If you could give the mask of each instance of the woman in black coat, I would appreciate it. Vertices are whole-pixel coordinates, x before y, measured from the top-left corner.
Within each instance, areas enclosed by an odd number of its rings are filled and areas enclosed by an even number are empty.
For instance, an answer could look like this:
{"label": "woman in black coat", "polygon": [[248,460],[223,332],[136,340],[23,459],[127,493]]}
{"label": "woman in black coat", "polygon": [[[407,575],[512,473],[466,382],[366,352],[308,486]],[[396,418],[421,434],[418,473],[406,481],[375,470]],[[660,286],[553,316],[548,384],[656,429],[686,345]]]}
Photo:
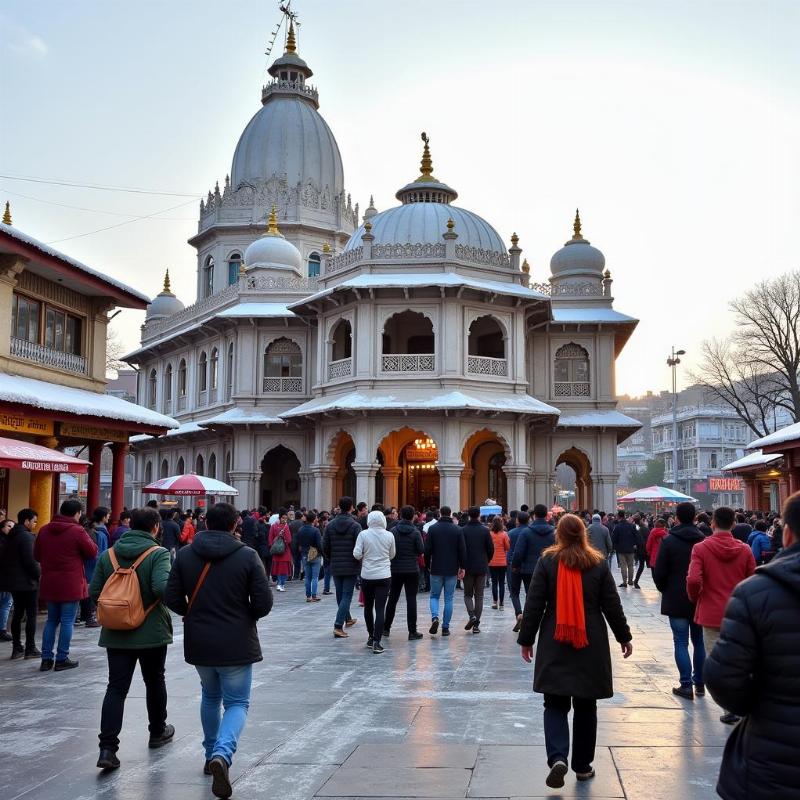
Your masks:
{"label": "woman in black coat", "polygon": [[544,730],[550,772],[546,784],[553,789],[562,787],[568,770],[569,740],[568,711],[574,706],[574,719],[572,768],[580,781],[592,779],[596,773],[591,765],[594,759],[597,721],[596,700],[613,696],[612,672],[606,619],[620,645],[625,659],[632,654],[631,634],[606,559],[588,543],[585,526],[578,516],[567,514],[559,522],[556,532],[556,544],[544,551],[535,569],[528,592],[518,639],[524,660],[530,663],[537,634],[539,638],[534,675],[534,691],[544,694]]}

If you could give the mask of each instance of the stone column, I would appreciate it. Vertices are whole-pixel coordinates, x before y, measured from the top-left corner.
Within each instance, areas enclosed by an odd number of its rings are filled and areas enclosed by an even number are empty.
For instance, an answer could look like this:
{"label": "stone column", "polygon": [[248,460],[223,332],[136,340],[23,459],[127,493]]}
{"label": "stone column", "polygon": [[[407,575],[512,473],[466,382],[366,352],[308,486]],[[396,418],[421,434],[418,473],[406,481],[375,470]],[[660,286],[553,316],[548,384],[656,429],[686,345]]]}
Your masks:
{"label": "stone column", "polygon": [[99,441],[92,441],[89,446],[89,460],[92,464],[89,468],[87,486],[86,514],[90,516],[94,509],[99,506],[100,494],[101,458],[102,458],[103,442]]}
{"label": "stone column", "polygon": [[460,477],[460,508],[464,509],[468,507],[472,504],[472,482],[475,472],[473,468],[464,467]]}
{"label": "stone column", "polygon": [[463,468],[463,464],[459,463],[457,464],[439,464],[438,469],[440,480],[440,498],[439,502],[440,506],[445,505],[449,506],[454,511],[460,510],[460,503],[461,475]]}
{"label": "stone column", "polygon": [[527,502],[526,494],[527,480],[529,475],[529,471],[526,467],[518,465],[507,465],[502,467],[507,479],[507,502],[508,506],[507,511],[515,509],[519,509],[521,505]]}
{"label": "stone column", "polygon": [[328,511],[332,510],[334,505],[338,498],[334,498],[334,483],[338,469],[336,466],[318,464],[310,466],[310,472],[313,477],[314,485],[314,497],[317,508],[321,511],[325,510]]}
{"label": "stone column", "polygon": [[306,468],[298,470],[298,475],[300,483],[300,505],[309,508],[313,508],[313,493],[312,495],[313,485],[311,471]]}
{"label": "stone column", "polygon": [[230,484],[240,493],[232,499],[234,505],[238,508],[251,508],[259,503],[253,503],[252,488],[254,479],[260,478],[260,473],[254,473],[250,471],[239,471],[233,470],[229,472]]}
{"label": "stone column", "polygon": [[111,501],[111,508],[112,514],[111,519],[115,522],[119,520],[119,515],[123,508],[124,502],[125,474],[125,465],[129,447],[127,443],[116,442],[112,446],[113,457],[112,474]]}
{"label": "stone column", "polygon": [[386,507],[391,506],[399,506],[399,479],[402,473],[402,468],[398,466],[382,466],[381,470],[384,480],[384,504]]}
{"label": "stone column", "polygon": [[532,508],[534,504],[541,503],[547,505],[549,509],[553,503],[553,487],[554,473],[533,473],[532,477],[533,489],[533,496],[528,498],[526,502]]}
{"label": "stone column", "polygon": [[370,507],[375,503],[375,486],[374,481],[377,471],[380,466],[377,462],[360,462],[356,461],[351,465],[356,475],[356,498],[353,499],[357,503],[363,501]]}

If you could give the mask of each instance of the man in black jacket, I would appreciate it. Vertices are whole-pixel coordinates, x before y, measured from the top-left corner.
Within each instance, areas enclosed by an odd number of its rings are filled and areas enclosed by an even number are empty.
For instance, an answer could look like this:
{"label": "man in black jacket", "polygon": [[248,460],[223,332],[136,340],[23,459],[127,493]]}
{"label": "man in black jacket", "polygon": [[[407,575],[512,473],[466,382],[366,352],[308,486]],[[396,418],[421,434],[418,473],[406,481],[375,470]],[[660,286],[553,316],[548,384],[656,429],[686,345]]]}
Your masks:
{"label": "man in black jacket", "polygon": [[396,545],[396,556],[391,562],[391,584],[389,597],[385,613],[383,635],[389,636],[391,625],[394,619],[397,603],[404,587],[407,609],[408,637],[410,641],[418,640],[424,637],[417,630],[417,596],[419,577],[418,557],[424,553],[424,546],[420,530],[412,523],[415,513],[414,507],[406,505],[401,510],[400,519],[392,529]]}
{"label": "man in black jacket", "polygon": [[464,589],[464,601],[469,617],[464,629],[475,634],[480,633],[480,621],[482,613],[486,578],[489,571],[488,564],[494,553],[494,545],[488,527],[480,523],[480,508],[473,506],[468,509],[469,520],[463,529],[466,552],[463,581]]}
{"label": "man in black jacket", "polygon": [[800,704],[800,528],[800,493],[794,493],[783,508],[783,550],[735,588],[726,608],[719,638],[705,665],[705,679],[712,696],[724,708],[743,717],[727,738],[716,791],[725,800],[774,800],[798,796],[800,788],[800,728],[797,721]]}
{"label": "man in black jacket", "polygon": [[429,528],[425,542],[425,564],[430,573],[430,606],[432,621],[429,633],[435,636],[439,627],[439,598],[444,590],[444,609],[442,635],[449,636],[450,632],[449,628],[453,610],[453,599],[458,575],[466,563],[466,549],[462,528],[453,522],[451,508],[442,505],[439,520]]}
{"label": "man in black jacket", "polygon": [[357,578],[361,569],[361,563],[352,555],[356,541],[362,530],[361,525],[352,515],[353,500],[349,497],[342,497],[339,501],[340,513],[331,520],[326,527],[323,539],[323,551],[326,574],[329,569],[335,583],[337,610],[333,634],[335,638],[347,638],[348,634],[344,629],[345,623],[349,628],[357,622],[349,612]]}
{"label": "man in black jacket", "polygon": [[[535,504],[534,509],[534,521],[523,530],[515,540],[514,548],[511,560],[512,573],[515,577],[511,590],[512,600],[519,621],[521,617],[521,610],[517,611],[519,600],[519,584],[524,585],[527,592],[533,573],[541,555],[544,550],[555,543],[555,528],[546,520],[548,509],[544,504]],[[515,589],[517,600],[513,600]]]}
{"label": "man in black jacket", "polygon": [[[694,693],[704,695],[703,670],[706,657],[702,627],[694,622],[695,606],[689,599],[686,588],[686,581],[693,546],[704,539],[702,532],[693,524],[695,517],[695,507],[691,502],[678,504],[676,512],[679,524],[672,527],[660,546],[652,574],[655,583],[661,594],[661,614],[669,617],[674,646],[674,655],[679,674],[680,685],[672,690],[675,695],[694,700]],[[689,655],[689,643],[691,637],[693,651],[693,660]]]}
{"label": "man in black jacket", "polygon": [[162,513],[162,526],[161,543],[164,548],[168,550],[173,562],[180,547],[180,527],[176,519],[178,511],[173,509]]}
{"label": "man in black jacket", "polygon": [[621,571],[622,582],[618,587],[623,588],[634,584],[634,571],[635,555],[637,548],[641,548],[641,541],[636,527],[626,519],[626,512],[621,509],[618,513],[618,520],[611,534],[613,545],[618,557]]}
{"label": "man in black jacket", "polygon": [[[201,712],[206,756],[205,773],[213,776],[212,791],[217,798],[229,798],[232,792],[228,771],[247,717],[252,679],[252,664],[262,660],[256,621],[270,612],[273,600],[263,565],[256,552],[234,537],[239,515],[234,507],[226,503],[217,503],[207,513],[208,530],[197,534],[191,545],[181,549],[170,573],[164,598],[169,609],[184,617],[184,658],[199,672],[202,689]],[[220,706],[225,712],[220,721]]]}

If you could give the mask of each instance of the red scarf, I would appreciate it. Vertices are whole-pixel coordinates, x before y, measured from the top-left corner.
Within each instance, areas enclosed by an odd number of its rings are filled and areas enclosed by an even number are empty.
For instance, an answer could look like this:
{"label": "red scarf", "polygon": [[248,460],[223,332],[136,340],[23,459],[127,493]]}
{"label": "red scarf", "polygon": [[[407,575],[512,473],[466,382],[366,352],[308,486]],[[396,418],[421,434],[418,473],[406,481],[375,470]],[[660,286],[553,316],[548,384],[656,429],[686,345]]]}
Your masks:
{"label": "red scarf", "polygon": [[576,649],[587,647],[589,643],[587,638],[582,584],[582,574],[580,570],[567,567],[560,562],[557,567],[556,618],[555,640],[569,644]]}

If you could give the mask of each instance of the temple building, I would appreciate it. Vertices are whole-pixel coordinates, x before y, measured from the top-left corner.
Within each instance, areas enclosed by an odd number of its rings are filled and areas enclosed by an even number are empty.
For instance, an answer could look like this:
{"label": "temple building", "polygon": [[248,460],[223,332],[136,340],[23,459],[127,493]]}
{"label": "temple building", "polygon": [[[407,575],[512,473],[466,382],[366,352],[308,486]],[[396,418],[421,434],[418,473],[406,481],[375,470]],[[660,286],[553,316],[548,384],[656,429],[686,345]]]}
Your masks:
{"label": "temple building", "polygon": [[523,503],[552,502],[555,466],[566,463],[575,471],[578,507],[616,508],[617,445],[641,426],[615,407],[615,361],[638,321],[613,309],[612,279],[603,254],[586,240],[577,212],[570,239],[552,256],[548,275],[535,283],[515,232],[507,241],[479,214],[456,205],[457,191],[434,174],[429,138],[424,133],[419,175],[398,164],[398,173],[413,178],[396,191],[397,205],[379,212],[371,200],[362,217],[345,189],[342,162],[334,136],[319,112],[319,96],[290,26],[284,54],[268,68],[272,79],[261,91],[262,106],[247,125],[235,150],[230,176],[201,202],[198,232],[189,241],[197,250],[197,300],[187,307],[172,293],[169,278],[147,311],[140,347],[126,358],[139,369],[138,403],[180,421],[166,436],[136,438],[137,487],[174,473],[194,471],[230,482],[239,490],[239,505],[332,507],[342,493],[372,503],[462,507],[491,498],[512,509]]}

